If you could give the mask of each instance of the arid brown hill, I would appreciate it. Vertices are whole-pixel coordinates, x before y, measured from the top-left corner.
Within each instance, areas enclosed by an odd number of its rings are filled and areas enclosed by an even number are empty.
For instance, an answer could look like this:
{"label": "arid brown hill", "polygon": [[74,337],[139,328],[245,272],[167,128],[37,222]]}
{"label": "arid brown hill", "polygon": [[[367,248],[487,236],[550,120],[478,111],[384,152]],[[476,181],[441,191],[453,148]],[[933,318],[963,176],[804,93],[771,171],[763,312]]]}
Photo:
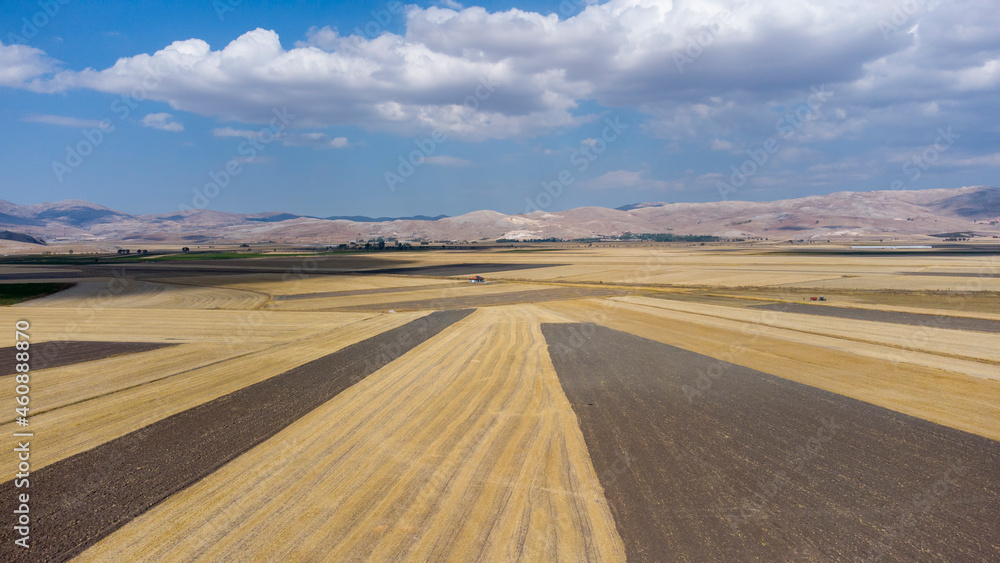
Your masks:
{"label": "arid brown hill", "polygon": [[586,207],[554,212],[539,210],[514,216],[484,209],[454,217],[431,218],[415,217],[392,220],[381,218],[369,221],[308,217],[279,212],[240,214],[201,209],[151,215],[131,215],[81,200],[20,206],[0,200],[0,228],[15,228],[32,236],[78,240],[130,240],[169,241],[205,239],[241,241],[269,240],[306,243],[333,243],[382,236],[402,239],[455,240],[583,238],[643,232],[712,235],[736,238],[759,237],[772,240],[887,239],[959,232],[991,237],[1000,234],[1000,188],[982,187],[904,191],[845,192],[770,202],[723,201],[703,203],[640,203],[617,208]]}

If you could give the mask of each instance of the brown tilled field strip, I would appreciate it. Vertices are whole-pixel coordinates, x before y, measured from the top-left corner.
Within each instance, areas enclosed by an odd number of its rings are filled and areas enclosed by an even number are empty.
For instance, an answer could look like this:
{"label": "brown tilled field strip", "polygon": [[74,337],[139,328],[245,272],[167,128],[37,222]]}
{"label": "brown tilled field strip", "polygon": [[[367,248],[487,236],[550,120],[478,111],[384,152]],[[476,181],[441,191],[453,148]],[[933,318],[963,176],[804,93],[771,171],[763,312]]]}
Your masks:
{"label": "brown tilled field strip", "polygon": [[50,271],[52,272],[22,272],[0,273],[0,280],[4,281],[23,280],[30,280],[36,282],[41,280],[60,279],[66,279],[85,278],[86,276],[81,272]]}
{"label": "brown tilled field strip", "polygon": [[[29,363],[31,370],[35,371],[102,359],[120,355],[141,353],[175,345],[171,343],[79,341],[50,341],[31,344],[29,348]],[[13,375],[15,371],[17,350],[13,347],[0,348],[0,376]]]}
{"label": "brown tilled field strip", "polygon": [[[582,322],[594,321],[611,328],[737,364],[794,381],[1000,441],[1000,381],[985,376],[996,375],[996,366],[904,350],[876,344],[805,333],[793,330],[620,302],[613,299],[544,304],[540,306]],[[711,375],[691,372],[688,384],[696,388],[712,380]],[[783,313],[747,310],[755,314],[747,320],[773,321]],[[895,328],[902,333],[912,328],[878,323],[868,323],[879,330]],[[857,331],[855,335],[864,336],[875,333],[870,329]],[[976,334],[977,337],[996,337],[990,334]],[[739,309],[717,307],[716,309],[739,311]]]}
{"label": "brown tilled field strip", "polygon": [[[591,324],[544,324],[543,329],[559,379],[577,415],[630,561],[816,560],[1000,560],[1000,443],[664,344]],[[710,388],[695,390],[686,384],[702,373],[717,373]]]}
{"label": "brown tilled field strip", "polygon": [[[74,556],[160,502],[205,477],[229,461],[261,443],[333,397],[470,313],[467,309],[437,312],[280,374],[162,420],[32,473],[32,486],[45,493],[31,509],[37,537],[30,554],[5,541],[0,548],[0,559],[61,561]],[[0,484],[0,512],[13,513],[15,497],[14,481]]]}
{"label": "brown tilled field strip", "polygon": [[936,315],[866,309],[797,303],[774,303],[753,306],[754,309],[779,311],[783,312],[808,314],[850,319],[872,321],[956,330],[1000,333],[1000,321],[994,320],[942,315]]}

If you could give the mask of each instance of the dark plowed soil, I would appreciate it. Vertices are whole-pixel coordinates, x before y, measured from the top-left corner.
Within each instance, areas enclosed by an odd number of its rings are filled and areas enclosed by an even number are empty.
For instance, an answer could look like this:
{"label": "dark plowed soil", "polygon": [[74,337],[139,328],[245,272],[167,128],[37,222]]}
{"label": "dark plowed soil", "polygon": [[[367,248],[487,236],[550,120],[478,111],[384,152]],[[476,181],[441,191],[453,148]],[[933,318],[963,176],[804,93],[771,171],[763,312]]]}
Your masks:
{"label": "dark plowed soil", "polygon": [[[0,280],[28,280],[58,278],[117,277],[189,275],[263,274],[314,275],[387,274],[429,276],[454,276],[559,266],[565,264],[533,264],[477,263],[448,264],[429,266],[403,266],[414,261],[401,259],[387,260],[375,256],[349,256],[275,257],[244,259],[191,260],[111,264],[80,265],[80,273],[57,272],[47,273],[12,273],[0,274]],[[62,266],[52,266],[53,270],[67,268]]]}
{"label": "dark plowed soil", "polygon": [[996,278],[1000,277],[1000,273],[986,273],[964,272],[899,272],[903,275],[920,276],[954,277],[983,278]]}
{"label": "dark plowed soil", "polygon": [[111,275],[115,272],[151,271],[160,272],[183,272],[188,271],[228,273],[343,273],[374,268],[398,268],[414,262],[410,257],[397,255],[390,259],[370,254],[352,254],[294,256],[272,256],[248,258],[171,260],[158,262],[146,261],[86,266],[86,269],[97,271],[105,270],[105,275]]}
{"label": "dark plowed soil", "polygon": [[[355,344],[271,378],[167,418],[32,473],[30,479],[32,534],[30,551],[15,547],[9,538],[10,526],[0,549],[0,560],[61,561],[76,555],[173,494],[202,479],[232,459],[259,444],[357,382],[465,316],[472,311],[441,311]],[[9,481],[0,486],[0,511],[10,523],[15,505],[15,492],[26,492]]]}
{"label": "dark plowed soil", "polygon": [[[29,367],[34,371],[102,359],[119,355],[144,352],[177,345],[172,343],[62,341],[52,341],[29,344]],[[16,354],[20,351],[12,347],[0,348],[0,376],[15,374]]]}
{"label": "dark plowed soil", "polygon": [[369,295],[404,292],[431,289],[444,289],[448,287],[454,287],[447,284],[433,284],[427,285],[401,287],[395,287],[372,289],[348,290],[342,291],[320,292],[303,294],[285,295],[273,296],[273,301],[290,301],[307,299],[343,297]]}
{"label": "dark plowed soil", "polygon": [[382,311],[390,309],[398,311],[411,311],[491,306],[594,297],[604,297],[612,295],[625,295],[627,291],[609,289],[578,287],[561,287],[544,289],[519,291],[495,294],[467,295],[431,299],[370,304],[335,308],[330,310],[345,312],[363,312]]}
{"label": "dark plowed soil", "polygon": [[82,272],[76,272],[54,271],[52,272],[22,273],[0,273],[0,280],[26,280],[49,279],[60,279],[83,278],[88,276]]}
{"label": "dark plowed soil", "polygon": [[801,313],[859,320],[873,321],[948,329],[1000,333],[1000,321],[941,315],[934,315],[828,306],[824,305],[814,305],[803,303],[775,303],[751,307],[753,308],[793,313]]}
{"label": "dark plowed soil", "polygon": [[558,376],[576,414],[630,561],[843,561],[866,560],[915,561],[1000,561],[1000,443],[681,349],[591,324],[544,324],[543,329]]}
{"label": "dark plowed soil", "polygon": [[174,261],[155,263],[102,265],[88,266],[84,269],[94,275],[138,274],[189,273],[216,274],[249,273],[300,273],[313,275],[361,273],[366,274],[391,274],[433,276],[453,276],[558,266],[563,264],[462,263],[425,266],[398,266],[407,262],[399,260],[389,261],[371,257],[321,257],[307,259],[278,257],[270,258],[191,261]]}
{"label": "dark plowed soil", "polygon": [[451,264],[415,267],[387,268],[363,271],[367,274],[394,274],[436,276],[447,276],[480,274],[494,272],[553,267],[566,264],[522,264],[500,263],[462,263],[460,264]]}

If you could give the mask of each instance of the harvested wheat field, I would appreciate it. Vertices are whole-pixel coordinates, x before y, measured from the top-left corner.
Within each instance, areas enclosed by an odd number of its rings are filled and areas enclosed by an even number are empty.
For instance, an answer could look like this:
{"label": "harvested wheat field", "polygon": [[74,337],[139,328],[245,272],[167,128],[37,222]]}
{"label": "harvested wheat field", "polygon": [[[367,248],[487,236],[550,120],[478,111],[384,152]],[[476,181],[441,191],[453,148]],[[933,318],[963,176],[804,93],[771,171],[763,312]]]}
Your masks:
{"label": "harvested wheat field", "polygon": [[[74,456],[47,466],[34,474],[37,487],[46,489],[51,501],[35,514],[51,526],[67,529],[57,540],[46,543],[41,551],[45,557],[73,555],[171,495],[210,474],[227,462],[265,440],[410,348],[466,315],[468,311],[437,312],[257,383],[186,410]],[[268,412],[271,416],[261,417],[259,412]]]}
{"label": "harvested wheat field", "polygon": [[403,290],[444,285],[453,285],[457,282],[446,279],[432,279],[416,277],[383,275],[310,275],[311,269],[304,267],[299,271],[292,271],[284,273],[258,274],[199,275],[172,276],[160,278],[152,277],[146,281],[181,284],[197,287],[217,287],[235,290],[243,290],[275,296],[290,296],[331,293],[338,293],[352,291],[369,292],[387,290]]}
{"label": "harvested wheat field", "polygon": [[[537,314],[506,308],[474,313],[396,362],[378,371],[219,472],[140,517],[82,555],[84,560],[101,560],[110,556],[162,560],[186,559],[197,555],[219,558],[240,554],[257,559],[358,559],[619,560],[624,553],[572,413],[545,352]],[[190,513],[191,505],[203,506],[195,518]]]}
{"label": "harvested wheat field", "polygon": [[[72,288],[0,310],[0,324],[29,321],[33,354],[31,380],[32,559],[6,541],[0,549],[2,560],[64,560],[569,561],[935,559],[1000,560],[1000,311],[990,257],[959,255],[861,256],[676,245],[605,248],[575,245],[541,252],[429,251],[387,258],[326,255],[304,274],[303,259],[284,258],[139,265],[109,272],[93,268]],[[0,404],[14,404],[14,369],[0,376]],[[66,269],[36,265],[10,272],[43,280]],[[0,483],[0,512],[15,509],[13,480]],[[15,448],[16,413],[0,414],[0,429]],[[0,350],[13,363],[12,341]],[[471,275],[483,275],[488,283],[467,283]]]}
{"label": "harvested wheat field", "polygon": [[[38,343],[33,349],[34,357],[32,368],[36,370],[42,370],[46,368],[91,361],[108,357],[140,353],[170,346],[172,344],[135,342],[113,342],[50,341]],[[16,356],[18,350],[13,347],[0,349],[0,376],[15,374]]]}
{"label": "harvested wheat field", "polygon": [[254,309],[262,307],[267,301],[267,296],[252,291],[210,287],[182,286],[177,284],[159,283],[122,278],[110,278],[98,281],[88,281],[79,283],[71,289],[33,301],[31,306],[66,308],[77,306],[82,303],[100,303],[100,307],[166,309],[206,309],[210,308],[233,309]]}

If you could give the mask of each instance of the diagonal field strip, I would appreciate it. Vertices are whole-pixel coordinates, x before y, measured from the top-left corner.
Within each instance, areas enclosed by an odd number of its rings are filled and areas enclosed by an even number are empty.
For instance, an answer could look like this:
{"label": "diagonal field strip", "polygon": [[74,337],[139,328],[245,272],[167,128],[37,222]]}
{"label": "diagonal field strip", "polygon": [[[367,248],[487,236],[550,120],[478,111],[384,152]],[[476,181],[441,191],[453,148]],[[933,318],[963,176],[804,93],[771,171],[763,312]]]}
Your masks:
{"label": "diagonal field strip", "polygon": [[[60,561],[72,557],[173,494],[184,489],[275,434],[368,375],[386,365],[471,312],[467,309],[437,312],[229,394],[177,414],[32,473],[31,478],[32,498],[40,499],[31,508],[33,546],[27,551],[5,540],[0,548],[0,560]],[[13,514],[15,491],[12,480],[0,485],[0,513]]]}
{"label": "diagonal field strip", "polygon": [[[589,301],[561,305],[558,311],[577,322],[599,321],[605,326],[774,375],[957,429],[1000,441],[1000,381],[968,375],[987,372],[988,365],[908,352],[897,362],[891,361],[893,349],[878,345],[800,333],[794,331],[665,310],[604,302]],[[712,378],[696,372],[688,374],[688,383],[697,388]]]}
{"label": "diagonal field strip", "polygon": [[[262,314],[247,332],[233,326],[231,312],[250,320],[243,311],[219,311],[212,315],[185,311],[171,319],[173,311],[160,310],[155,324],[144,330],[143,338],[150,338],[149,333],[160,333],[155,337],[168,342],[171,329],[187,326],[192,341],[179,346],[146,353],[150,359],[144,366],[125,356],[37,372],[32,379],[33,403],[37,398],[38,411],[32,411],[32,424],[45,431],[45,438],[31,444],[31,465],[35,471],[166,418],[267,379],[428,314],[391,314],[374,316],[314,314],[274,315]],[[135,311],[105,309],[87,333],[96,340],[124,339],[116,336],[126,331],[119,322],[134,322]],[[59,315],[33,315],[31,328],[41,334],[52,334],[51,320]],[[0,386],[0,405],[17,391],[12,387]],[[0,423],[0,435],[14,433],[19,426]],[[164,360],[161,355],[176,350],[175,359]],[[51,309],[64,315],[65,309]]]}
{"label": "diagonal field strip", "polygon": [[851,319],[893,323],[956,330],[961,330],[1000,333],[1000,321],[987,319],[891,311],[885,311],[823,305],[818,306],[804,303],[786,303],[778,303],[752,306],[753,309],[817,315]]}
{"label": "diagonal field strip", "polygon": [[[126,342],[51,341],[32,344],[29,349],[30,357],[30,367],[34,371],[102,359],[118,355],[139,353],[176,345],[172,343]],[[0,376],[10,375],[14,374],[15,358],[18,351],[13,347],[0,348]]]}
{"label": "diagonal field strip", "polygon": [[[815,560],[1000,560],[1000,443],[699,354],[593,324],[544,324],[542,328],[561,384],[574,409],[628,554],[632,561]],[[711,386],[694,393],[684,384],[711,373]]]}

